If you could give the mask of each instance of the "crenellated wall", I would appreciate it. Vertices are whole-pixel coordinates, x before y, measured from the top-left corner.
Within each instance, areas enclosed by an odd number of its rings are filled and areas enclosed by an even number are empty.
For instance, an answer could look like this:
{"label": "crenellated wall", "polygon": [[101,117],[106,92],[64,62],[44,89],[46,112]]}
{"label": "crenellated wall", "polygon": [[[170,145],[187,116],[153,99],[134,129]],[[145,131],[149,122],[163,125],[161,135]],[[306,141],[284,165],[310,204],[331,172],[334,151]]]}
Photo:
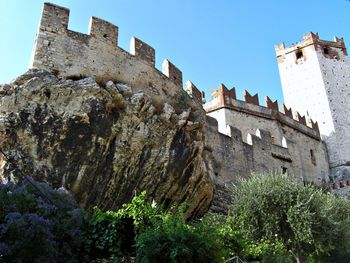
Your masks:
{"label": "crenellated wall", "polygon": [[[88,35],[73,31],[68,29],[69,15],[69,9],[45,2],[33,52],[31,66],[51,70],[55,75],[71,78],[77,78],[87,76],[94,76],[97,80],[102,81],[112,80],[118,82],[126,83],[138,89],[145,89],[149,92],[158,93],[162,95],[173,95],[177,92],[182,89],[182,72],[173,64],[169,60],[165,59],[162,65],[162,72],[155,68],[155,50],[150,46],[137,38],[133,37],[130,44],[130,53],[117,46],[118,44],[118,27],[108,22],[93,16],[90,21]],[[163,87],[163,90],[151,89],[154,87]]]}
{"label": "crenellated wall", "polygon": [[[268,119],[290,127],[297,130],[302,133],[315,139],[320,140],[320,135],[318,125],[318,123],[309,118],[302,116],[297,111],[293,111],[290,107],[289,110],[283,103],[281,113],[279,110],[277,101],[272,101],[267,95],[265,98],[266,107],[259,104],[259,97],[256,93],[253,97],[249,92],[245,90],[243,96],[245,101],[237,100],[235,88],[228,90],[222,83],[217,90],[212,89],[211,93],[212,97],[211,99],[203,105],[204,108],[209,115],[218,114],[220,109],[228,109],[228,112],[235,111],[244,113],[264,119]],[[219,128],[222,133],[226,133],[223,125],[226,121],[227,117],[223,116],[224,120],[219,121]],[[229,130],[227,134],[229,135]]]}
{"label": "crenellated wall", "polygon": [[189,96],[199,103],[201,104],[203,103],[205,99],[205,95],[204,92],[200,91],[191,81],[187,81],[185,85],[185,90]]}
{"label": "crenellated wall", "polygon": [[237,100],[235,89],[228,90],[222,83],[217,90],[212,90],[212,99],[203,105],[209,117],[207,132],[207,143],[220,161],[220,173],[222,182],[226,183],[241,176],[247,176],[252,172],[282,171],[290,174],[303,181],[311,181],[320,184],[328,181],[329,170],[328,159],[326,148],[320,137],[317,123],[300,115],[298,112],[294,112],[283,105],[282,112],[279,112],[277,101],[272,102],[269,97],[265,97],[266,107],[259,105],[258,94],[252,96],[245,90],[244,95],[244,101]]}
{"label": "crenellated wall", "polygon": [[[182,72],[168,60],[164,60],[161,71],[155,68],[155,49],[134,36],[131,40],[130,47],[130,53],[118,47],[118,27],[108,22],[95,17],[91,17],[88,34],[79,33],[68,29],[69,16],[69,9],[45,2],[33,52],[31,67],[43,68],[51,71],[56,75],[72,79],[91,76],[102,82],[109,80],[128,84],[137,90],[142,90],[149,94],[162,96],[165,100],[170,97],[187,100],[196,105],[203,119],[204,111],[198,106],[203,103],[203,107],[207,114],[206,121],[200,124],[196,123],[196,128],[204,126],[205,143],[207,150],[211,152],[215,159],[215,167],[218,183],[217,197],[219,192],[225,192],[225,185],[236,182],[239,177],[247,177],[253,172],[281,171],[304,181],[311,181],[317,184],[328,182],[329,169],[327,152],[324,144],[320,138],[318,123],[283,105],[280,112],[277,101],[272,101],[269,97],[265,98],[266,107],[259,105],[259,94],[252,95],[245,91],[243,100],[237,100],[235,88],[229,90],[222,83],[217,90],[212,90],[212,98],[206,103],[204,94],[192,82],[186,81],[185,90],[189,96],[177,97],[178,93],[184,93],[183,88]],[[218,201],[222,203],[218,197],[213,202]]]}

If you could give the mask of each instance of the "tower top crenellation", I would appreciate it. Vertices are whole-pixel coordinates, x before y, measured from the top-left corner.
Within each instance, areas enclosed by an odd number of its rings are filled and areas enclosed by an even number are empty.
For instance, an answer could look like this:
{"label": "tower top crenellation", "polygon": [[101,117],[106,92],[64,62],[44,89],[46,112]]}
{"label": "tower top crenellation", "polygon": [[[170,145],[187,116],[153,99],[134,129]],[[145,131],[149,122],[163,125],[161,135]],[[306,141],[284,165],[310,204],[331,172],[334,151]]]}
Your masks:
{"label": "tower top crenellation", "polygon": [[319,47],[330,47],[337,48],[341,49],[344,53],[347,56],[347,52],[343,38],[339,38],[336,36],[334,36],[334,41],[329,41],[320,39],[318,33],[309,32],[308,34],[303,36],[303,40],[299,42],[293,44],[287,47],[285,45],[283,42],[278,45],[275,45],[275,49],[277,57],[281,55],[287,54],[295,51],[310,46],[314,46],[316,50]]}

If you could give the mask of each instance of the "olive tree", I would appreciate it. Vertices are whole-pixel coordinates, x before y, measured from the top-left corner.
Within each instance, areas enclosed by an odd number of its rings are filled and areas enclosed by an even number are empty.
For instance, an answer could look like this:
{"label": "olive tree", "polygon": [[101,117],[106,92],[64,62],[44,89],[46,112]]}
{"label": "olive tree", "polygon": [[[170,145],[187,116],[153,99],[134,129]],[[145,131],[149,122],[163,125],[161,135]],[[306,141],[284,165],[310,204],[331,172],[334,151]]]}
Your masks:
{"label": "olive tree", "polygon": [[296,262],[303,262],[306,258],[311,256],[318,259],[323,257],[337,254],[337,251],[347,252],[349,250],[350,228],[350,208],[349,201],[324,190],[311,185],[301,185],[296,181],[284,175],[274,174],[267,175],[254,175],[248,180],[242,180],[239,187],[235,188],[233,194],[233,200],[232,215],[235,227],[239,229],[245,238],[258,242],[265,241],[281,241],[293,256]]}

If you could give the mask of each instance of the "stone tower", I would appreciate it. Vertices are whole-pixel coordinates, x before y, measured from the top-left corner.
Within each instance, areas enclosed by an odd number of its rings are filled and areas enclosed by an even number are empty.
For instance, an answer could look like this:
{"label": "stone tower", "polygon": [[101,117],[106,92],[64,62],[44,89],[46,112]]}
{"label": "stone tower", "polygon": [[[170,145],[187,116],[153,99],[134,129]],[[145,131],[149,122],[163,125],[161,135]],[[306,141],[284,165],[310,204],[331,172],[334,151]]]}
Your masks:
{"label": "stone tower", "polygon": [[319,39],[319,35],[311,32],[302,39],[302,41],[287,47],[283,43],[275,47],[285,104],[318,122],[321,134],[326,143],[330,161],[331,174],[333,178],[342,177],[350,177],[350,64],[343,38],[334,37],[334,41],[326,41]]}

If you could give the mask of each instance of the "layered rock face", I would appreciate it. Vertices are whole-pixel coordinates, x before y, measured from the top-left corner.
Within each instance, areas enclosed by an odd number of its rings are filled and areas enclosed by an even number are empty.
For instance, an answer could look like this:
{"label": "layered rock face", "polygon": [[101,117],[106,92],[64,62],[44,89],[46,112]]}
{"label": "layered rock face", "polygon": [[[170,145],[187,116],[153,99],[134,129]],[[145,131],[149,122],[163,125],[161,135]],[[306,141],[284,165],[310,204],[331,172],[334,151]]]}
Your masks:
{"label": "layered rock face", "polygon": [[194,109],[193,103],[186,104],[189,99],[184,92],[180,94],[184,99],[177,100],[180,105],[146,93],[123,84],[117,84],[110,81],[100,86],[93,78],[74,80],[59,78],[44,70],[32,69],[8,85],[0,85],[0,146],[7,158],[0,154],[0,178],[4,182],[10,179],[17,180],[22,174],[31,176],[36,179],[47,181],[55,187],[64,187],[71,192],[82,206],[88,208],[96,205],[103,209],[117,209],[125,202],[130,201],[133,196],[144,190],[153,198],[167,208],[176,203],[186,202],[190,205],[186,214],[191,217],[206,213],[213,196],[214,176],[211,153],[204,148],[203,119],[205,115],[201,108]]}

